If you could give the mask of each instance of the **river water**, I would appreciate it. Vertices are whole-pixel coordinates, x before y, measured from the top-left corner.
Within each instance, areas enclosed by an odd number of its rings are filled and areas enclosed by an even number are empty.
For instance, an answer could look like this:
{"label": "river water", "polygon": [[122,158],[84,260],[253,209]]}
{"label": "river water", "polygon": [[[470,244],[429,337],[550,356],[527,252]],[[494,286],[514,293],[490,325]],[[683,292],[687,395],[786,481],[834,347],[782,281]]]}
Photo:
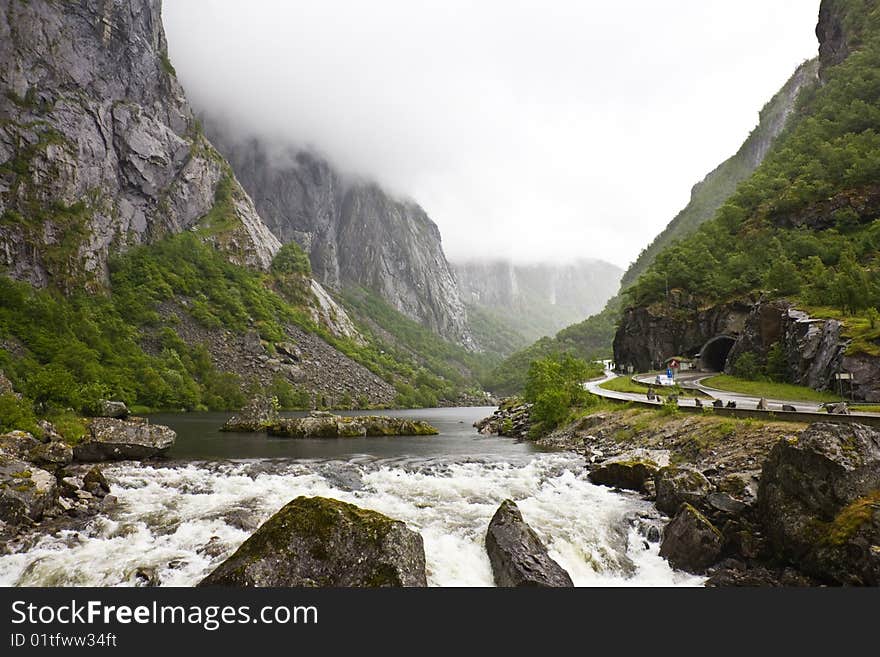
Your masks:
{"label": "river water", "polygon": [[661,523],[652,505],[633,494],[618,494],[587,481],[582,458],[567,452],[542,452],[530,443],[477,435],[471,423],[494,412],[492,407],[396,411],[390,414],[426,420],[441,430],[437,437],[414,437],[299,440],[218,432],[228,415],[211,413],[152,416],[152,422],[170,425],[179,435],[168,460],[146,463],[120,463],[103,469],[120,504],[80,528],[42,537],[20,552],[0,557],[0,585],[75,586],[137,585],[137,570],[154,572],[165,586],[193,586],[234,551],[263,521],[298,495],[332,497],[387,514],[419,532],[424,538],[429,586],[492,586],[492,573],[483,542],[488,522],[503,499],[514,498],[526,519],[546,543],[551,555],[568,571],[578,586],[665,586],[701,584],[702,579],[673,571],[658,554],[658,545],[644,539],[649,526]]}

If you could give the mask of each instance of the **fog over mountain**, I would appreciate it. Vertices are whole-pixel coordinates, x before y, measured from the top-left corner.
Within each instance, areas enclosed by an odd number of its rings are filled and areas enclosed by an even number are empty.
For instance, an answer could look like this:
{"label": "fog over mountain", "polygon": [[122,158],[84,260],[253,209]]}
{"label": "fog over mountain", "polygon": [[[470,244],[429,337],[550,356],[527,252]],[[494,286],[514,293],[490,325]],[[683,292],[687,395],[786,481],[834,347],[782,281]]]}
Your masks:
{"label": "fog over mountain", "polygon": [[491,254],[523,261],[595,257],[626,266],[687,200],[691,185],[724,156],[732,154],[757,121],[757,111],[800,62],[816,54],[814,29],[819,0],[745,0],[735,3],[680,0],[671,4],[639,0],[630,3],[448,0],[359,2],[338,0],[316,2],[176,0],[163,6],[171,58],[196,109],[227,113],[265,135],[316,147],[340,168],[373,178],[396,193],[415,198],[440,226],[448,256],[457,260]]}

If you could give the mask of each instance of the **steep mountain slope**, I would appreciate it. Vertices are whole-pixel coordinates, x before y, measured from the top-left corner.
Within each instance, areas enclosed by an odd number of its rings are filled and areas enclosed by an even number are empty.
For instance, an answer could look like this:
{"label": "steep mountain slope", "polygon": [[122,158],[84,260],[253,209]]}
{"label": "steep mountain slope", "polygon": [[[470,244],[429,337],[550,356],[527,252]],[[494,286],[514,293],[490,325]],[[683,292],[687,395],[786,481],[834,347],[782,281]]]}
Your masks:
{"label": "steep mountain slope", "polygon": [[663,251],[652,265],[627,292],[630,304],[614,342],[617,360],[639,364],[673,355],[664,351],[697,352],[704,348],[699,342],[715,337],[704,332],[673,344],[659,338],[659,331],[687,336],[670,325],[697,322],[697,317],[734,303],[755,304],[746,321],[728,332],[737,340],[718,361],[719,366],[736,370],[736,359],[746,356],[756,364],[750,370],[821,388],[832,386],[838,371],[852,372],[856,394],[869,400],[880,399],[880,188],[880,11],[878,1],[823,0],[817,31],[820,41],[821,85],[802,95],[792,121],[760,167],[723,206],[717,216],[684,241]]}
{"label": "steep mountain slope", "polygon": [[623,290],[635,282],[664,248],[694,232],[700,225],[711,218],[741,182],[750,176],[764,159],[775,141],[786,126],[796,106],[796,102],[801,93],[816,83],[819,65],[818,58],[803,63],[781,89],[760,112],[758,124],[740,148],[737,153],[721,164],[692,189],[690,202],[642,252],[624,274],[621,284]]}
{"label": "steep mountain slope", "polygon": [[233,408],[256,390],[270,391],[286,406],[356,406],[438,402],[476,386],[471,370],[449,371],[452,354],[442,363],[397,348],[358,318],[358,325],[312,277],[308,256],[294,243],[282,245],[264,223],[228,163],[203,135],[168,59],[158,0],[57,2],[12,0],[0,3],[0,267],[0,367],[28,400],[22,402],[5,394],[3,402],[19,406],[33,400],[40,412],[88,411],[101,398],[115,398],[140,407],[186,409]]}
{"label": "steep mountain slope", "polygon": [[0,262],[13,276],[41,286],[53,283],[64,290],[83,284],[99,287],[107,282],[109,253],[134,245],[148,243],[197,226],[210,213],[220,195],[230,205],[221,225],[205,226],[208,236],[237,263],[266,269],[280,244],[263,223],[226,165],[200,133],[168,58],[159,0],[118,3],[96,0],[75,3],[4,1],[0,25],[0,163]]}
{"label": "steep mountain slope", "polygon": [[612,358],[611,344],[620,314],[620,297],[614,296],[607,304],[603,311],[579,323],[565,328],[552,337],[545,337],[513,354],[498,365],[483,380],[486,387],[495,394],[511,394],[520,393],[525,387],[528,369],[532,362],[552,354],[570,354],[589,361]]}
{"label": "steep mountain slope", "polygon": [[227,158],[247,191],[251,194],[261,215],[276,236],[283,242],[295,241],[308,251],[316,277],[329,288],[342,292],[348,287],[365,288],[377,294],[395,309],[449,340],[469,348],[474,346],[456,281],[443,252],[439,230],[423,209],[411,201],[394,198],[374,183],[346,180],[325,160],[314,154],[289,147],[269,146],[261,140],[239,134],[234,126],[214,119],[204,122],[209,136]]}
{"label": "steep mountain slope", "polygon": [[[617,289],[622,271],[612,264],[595,260],[585,260],[567,264],[548,264],[516,265],[506,260],[461,262],[454,265],[455,274],[464,297],[472,327],[482,346],[489,351],[505,356],[510,354],[509,346],[511,334],[521,336],[516,348],[520,348],[542,337],[555,335],[559,330],[582,318],[598,312]],[[485,331],[481,326],[480,321],[492,323]],[[498,339],[492,334],[498,331]]]}
{"label": "steep mountain slope", "polygon": [[[653,241],[627,270],[621,280],[621,292],[633,284],[667,246],[687,237],[712,217],[742,182],[759,166],[794,115],[798,99],[816,85],[818,71],[818,60],[810,60],[799,67],[782,88],[761,111],[758,125],[752,132],[735,155],[721,164],[692,189],[690,202]],[[542,340],[515,354],[497,367],[488,381],[493,390],[508,392],[520,389],[525,381],[525,370],[533,359],[563,350],[584,357],[611,357],[613,340],[623,304],[621,296],[615,296],[608,303],[603,311],[567,328],[555,338]]]}

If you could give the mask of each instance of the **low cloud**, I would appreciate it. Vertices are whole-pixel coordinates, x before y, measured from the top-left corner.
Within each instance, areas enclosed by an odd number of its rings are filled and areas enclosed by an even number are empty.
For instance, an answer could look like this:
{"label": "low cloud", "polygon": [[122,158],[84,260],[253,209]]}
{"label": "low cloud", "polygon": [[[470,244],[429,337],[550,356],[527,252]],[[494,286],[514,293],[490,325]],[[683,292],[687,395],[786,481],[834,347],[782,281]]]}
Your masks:
{"label": "low cloud", "polygon": [[172,60],[197,111],[226,118],[271,141],[297,144],[320,151],[345,172],[375,179],[396,193],[416,199],[440,226],[447,254],[453,259],[508,256],[520,261],[598,257],[626,266],[687,202],[691,186],[736,149],[757,122],[757,112],[803,60],[815,55],[818,0],[743,0],[733,3],[700,0],[608,2],[465,0],[393,1],[166,0],[163,12]]}

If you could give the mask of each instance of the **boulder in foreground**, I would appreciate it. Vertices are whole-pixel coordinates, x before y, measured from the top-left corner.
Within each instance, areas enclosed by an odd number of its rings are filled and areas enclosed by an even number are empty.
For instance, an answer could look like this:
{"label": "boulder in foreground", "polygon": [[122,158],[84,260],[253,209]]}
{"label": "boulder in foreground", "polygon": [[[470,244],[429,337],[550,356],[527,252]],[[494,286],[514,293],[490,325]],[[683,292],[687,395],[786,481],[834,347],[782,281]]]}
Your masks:
{"label": "boulder in foreground", "polygon": [[485,541],[487,551],[492,567],[496,585],[500,587],[572,587],[573,583],[568,573],[549,556],[546,548],[532,528],[525,522],[515,502],[506,499],[500,506],[490,522]]}
{"label": "boulder in foreground", "polygon": [[333,499],[297,497],[269,519],[231,556],[201,582],[200,586],[270,587],[426,587],[424,546],[420,535],[408,529],[405,524],[375,512]]}
{"label": "boulder in foreground", "polygon": [[846,585],[880,585],[880,432],[867,426],[820,423],[809,426],[798,438],[783,440],[776,444],[764,466],[758,494],[758,515],[777,559],[793,564],[810,575],[829,582]]}
{"label": "boulder in foreground", "polygon": [[90,421],[88,435],[78,444],[74,446],[74,459],[78,461],[91,462],[144,459],[164,455],[174,444],[177,434],[168,427],[161,425],[154,425],[143,419],[122,420],[111,418],[95,418]]}
{"label": "boulder in foreground", "polygon": [[381,416],[362,416],[346,417],[323,413],[301,418],[282,418],[267,427],[267,434],[274,436],[293,438],[342,438],[388,436],[418,436],[437,435],[438,429],[423,421]]}

